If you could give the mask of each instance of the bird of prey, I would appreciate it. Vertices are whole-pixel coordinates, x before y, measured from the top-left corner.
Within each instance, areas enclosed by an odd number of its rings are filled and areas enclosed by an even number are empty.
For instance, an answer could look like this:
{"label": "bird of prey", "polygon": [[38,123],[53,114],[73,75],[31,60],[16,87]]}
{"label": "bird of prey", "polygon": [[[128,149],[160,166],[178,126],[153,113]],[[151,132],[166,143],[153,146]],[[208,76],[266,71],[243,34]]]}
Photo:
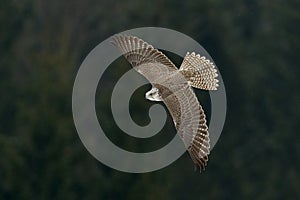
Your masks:
{"label": "bird of prey", "polygon": [[210,151],[210,142],[206,117],[202,108],[192,88],[192,87],[205,90],[217,90],[218,85],[217,72],[213,63],[205,57],[198,54],[187,52],[179,69],[160,51],[138,37],[118,34],[112,37],[112,43],[119,49],[135,70],[144,76],[152,85],[152,89],[146,93],[145,97],[149,100],[154,101],[161,101],[165,104],[173,119],[175,127],[190,155],[194,163],[195,169],[199,168],[200,172],[204,170],[207,164],[208,158]]}

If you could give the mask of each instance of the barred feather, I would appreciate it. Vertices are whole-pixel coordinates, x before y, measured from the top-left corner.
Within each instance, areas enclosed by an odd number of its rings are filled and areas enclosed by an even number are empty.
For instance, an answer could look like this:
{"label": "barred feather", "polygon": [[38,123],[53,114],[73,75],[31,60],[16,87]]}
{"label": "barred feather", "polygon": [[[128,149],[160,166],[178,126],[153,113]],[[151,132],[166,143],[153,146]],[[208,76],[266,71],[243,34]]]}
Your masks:
{"label": "barred feather", "polygon": [[121,50],[125,57],[132,65],[136,70],[148,79],[152,86],[158,89],[159,93],[172,116],[175,126],[185,145],[195,165],[195,168],[199,168],[201,171],[205,170],[207,163],[210,149],[208,128],[206,124],[206,118],[203,110],[195,94],[190,86],[203,89],[212,90],[217,89],[217,74],[213,64],[209,60],[194,53],[190,54],[188,52],[179,70],[164,54],[139,38],[131,36],[115,35],[112,39],[113,44]]}
{"label": "barred feather", "polygon": [[186,78],[189,82],[191,86],[197,88],[207,90],[217,90],[218,84],[218,80],[215,78],[218,76],[217,71],[213,63],[203,56],[202,57],[198,54],[192,53],[187,52],[187,53],[179,70]]}

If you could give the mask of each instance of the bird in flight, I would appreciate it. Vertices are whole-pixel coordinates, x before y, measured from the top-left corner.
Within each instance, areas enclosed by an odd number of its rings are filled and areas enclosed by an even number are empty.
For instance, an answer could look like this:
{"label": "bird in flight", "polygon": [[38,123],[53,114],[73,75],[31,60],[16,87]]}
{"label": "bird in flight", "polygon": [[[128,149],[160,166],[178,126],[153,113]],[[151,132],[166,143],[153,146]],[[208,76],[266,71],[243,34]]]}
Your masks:
{"label": "bird in flight", "polygon": [[146,99],[153,101],[161,101],[165,104],[173,119],[175,127],[190,155],[195,166],[195,171],[198,167],[200,172],[204,170],[207,164],[208,158],[210,151],[210,142],[206,117],[204,112],[192,88],[192,87],[205,90],[217,90],[218,82],[216,78],[218,75],[214,65],[210,60],[193,52],[191,53],[187,52],[179,69],[160,51],[138,37],[118,34],[112,37],[112,42],[116,47],[120,49],[123,54],[136,71],[143,75],[152,85],[152,89],[145,94]]}

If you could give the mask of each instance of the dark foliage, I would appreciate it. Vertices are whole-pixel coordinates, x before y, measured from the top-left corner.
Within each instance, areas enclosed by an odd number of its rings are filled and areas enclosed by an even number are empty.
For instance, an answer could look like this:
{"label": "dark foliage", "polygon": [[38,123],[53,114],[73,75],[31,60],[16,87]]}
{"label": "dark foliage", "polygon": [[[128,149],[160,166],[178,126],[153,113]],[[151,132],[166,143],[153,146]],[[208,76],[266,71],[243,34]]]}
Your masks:
{"label": "dark foliage", "polygon": [[[285,1],[281,0],[201,1],[192,0],[180,1],[163,0],[159,1],[90,1],[2,0],[0,4],[0,106],[0,199],[207,199],[300,199],[300,171],[300,139],[298,128],[300,117],[299,69],[300,33],[300,3],[296,0]],[[194,173],[192,163],[187,154],[171,165],[161,170],[145,174],[129,174],[113,170],[101,164],[90,155],[81,142],[74,127],[71,108],[72,87],[78,68],[86,55],[100,42],[113,34],[127,29],[146,26],[156,26],[174,29],[192,37],[205,47],[213,58],[222,74],[227,92],[228,106],[226,123],[220,139],[211,154],[209,164],[204,174]],[[99,95],[97,109],[102,111],[101,122],[106,129],[115,134],[110,135],[111,140],[125,148],[142,151],[151,149],[152,144],[159,146],[153,138],[149,144],[124,136],[116,126],[107,107],[107,100]],[[147,123],[149,119],[138,120],[143,118],[140,109],[146,109],[144,98],[136,98],[136,104],[132,108],[133,117],[140,124]],[[120,71],[112,70],[106,73],[111,79],[104,79],[102,84],[111,85],[110,80],[122,74],[122,68]],[[143,95],[147,88],[141,88],[140,91]],[[164,142],[168,141],[172,135],[167,135]]]}

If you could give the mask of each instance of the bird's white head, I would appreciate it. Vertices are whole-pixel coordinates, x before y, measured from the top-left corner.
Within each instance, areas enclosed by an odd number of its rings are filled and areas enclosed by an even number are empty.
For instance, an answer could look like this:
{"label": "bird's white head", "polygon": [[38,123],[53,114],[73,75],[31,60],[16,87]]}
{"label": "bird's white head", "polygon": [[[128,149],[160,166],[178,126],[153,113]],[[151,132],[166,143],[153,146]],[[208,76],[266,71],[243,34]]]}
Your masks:
{"label": "bird's white head", "polygon": [[159,90],[157,88],[153,87],[150,91],[147,92],[145,96],[146,98],[147,99],[151,101],[162,101],[162,99],[159,93]]}

